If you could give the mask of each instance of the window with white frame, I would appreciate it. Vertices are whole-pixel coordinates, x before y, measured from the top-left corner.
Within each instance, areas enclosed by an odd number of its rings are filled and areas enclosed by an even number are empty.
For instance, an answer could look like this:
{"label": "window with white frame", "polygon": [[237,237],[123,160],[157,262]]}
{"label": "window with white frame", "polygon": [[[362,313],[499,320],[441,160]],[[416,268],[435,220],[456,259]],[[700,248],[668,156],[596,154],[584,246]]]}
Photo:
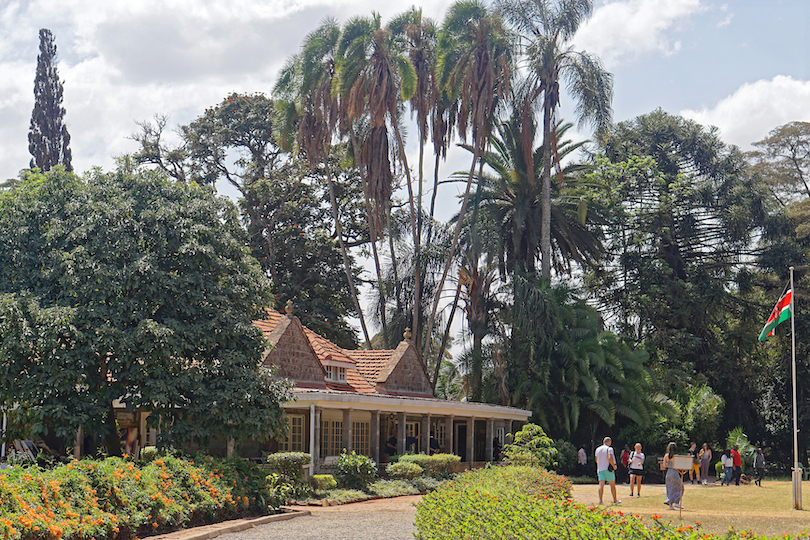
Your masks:
{"label": "window with white frame", "polygon": [[288,431],[287,436],[281,445],[283,451],[302,452],[304,449],[304,415],[288,415]]}
{"label": "window with white frame", "polygon": [[352,446],[353,450],[362,455],[369,456],[370,454],[370,440],[369,436],[370,432],[370,422],[353,422],[352,427],[353,427],[352,436]]}
{"label": "window with white frame", "polygon": [[326,379],[334,381],[342,382],[346,382],[346,368],[341,366],[325,365],[326,373]]}
{"label": "window with white frame", "polygon": [[322,420],[321,425],[321,457],[332,456],[336,456],[340,455],[343,447],[342,440],[342,430],[343,422],[340,420]]}

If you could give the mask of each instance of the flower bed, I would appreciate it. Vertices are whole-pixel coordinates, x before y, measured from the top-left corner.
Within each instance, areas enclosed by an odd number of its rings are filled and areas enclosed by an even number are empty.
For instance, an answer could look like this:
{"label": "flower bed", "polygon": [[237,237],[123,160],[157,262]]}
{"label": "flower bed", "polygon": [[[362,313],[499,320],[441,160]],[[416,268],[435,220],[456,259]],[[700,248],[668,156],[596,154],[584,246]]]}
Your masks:
{"label": "flower bed", "polygon": [[192,525],[216,522],[241,516],[268,513],[268,504],[272,502],[272,494],[264,488],[264,471],[253,471],[249,463],[233,461],[224,462],[206,458],[197,463],[173,457],[163,457],[144,465],[118,458],[108,458],[102,461],[82,460],[49,469],[33,467],[15,467],[0,471],[0,538],[15,540],[82,540],[112,538],[125,539],[152,533],[169,531]]}
{"label": "flower bed", "polygon": [[[675,527],[661,521],[661,516],[655,515],[650,519],[624,513],[617,509],[609,510],[576,504],[570,500],[570,485],[566,479],[540,469],[513,466],[499,467],[468,472],[425,496],[417,506],[416,522],[417,536],[420,540],[511,539],[515,538],[590,540],[597,538],[608,538],[628,540],[694,540],[698,539],[725,540],[764,538],[745,531],[716,535],[700,530],[699,525]],[[803,534],[786,538],[808,538]]]}

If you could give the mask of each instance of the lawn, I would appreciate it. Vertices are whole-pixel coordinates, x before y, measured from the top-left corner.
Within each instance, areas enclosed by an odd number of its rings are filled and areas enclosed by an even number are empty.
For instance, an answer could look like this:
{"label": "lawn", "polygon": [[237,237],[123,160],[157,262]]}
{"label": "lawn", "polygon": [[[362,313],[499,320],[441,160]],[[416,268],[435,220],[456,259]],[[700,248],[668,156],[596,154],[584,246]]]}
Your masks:
{"label": "lawn", "polygon": [[[787,533],[796,534],[810,529],[810,482],[803,483],[803,511],[793,510],[791,481],[770,481],[766,480],[761,488],[753,485],[722,487],[718,484],[705,486],[692,485],[686,482],[681,518],[678,511],[671,511],[663,504],[665,488],[661,483],[642,486],[642,497],[629,497],[629,485],[617,485],[617,495],[622,502],[618,507],[625,512],[644,516],[661,515],[663,520],[670,519],[673,525],[692,525],[698,521],[707,532],[726,533],[731,526],[738,530],[750,530],[758,534],[774,537]],[[589,505],[598,503],[597,485],[573,485],[573,497],[578,502]],[[604,502],[612,501],[610,487],[606,485]]]}

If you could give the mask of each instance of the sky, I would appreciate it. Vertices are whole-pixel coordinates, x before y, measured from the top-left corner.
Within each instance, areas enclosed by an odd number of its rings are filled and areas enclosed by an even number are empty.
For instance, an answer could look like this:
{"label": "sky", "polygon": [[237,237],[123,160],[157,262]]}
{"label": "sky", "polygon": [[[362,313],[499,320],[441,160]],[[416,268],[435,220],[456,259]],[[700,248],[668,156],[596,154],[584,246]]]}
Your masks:
{"label": "sky", "polygon": [[[129,136],[138,129],[136,122],[148,120],[158,113],[168,115],[170,127],[188,123],[231,92],[270,93],[283,60],[298,50],[303,37],[328,16],[341,21],[379,9],[384,21],[412,4],[361,0],[6,0],[0,3],[0,179],[15,177],[28,165],[27,135],[33,103],[33,85],[40,27],[50,28],[55,36],[75,169],[81,173],[95,166],[112,169],[115,156],[137,150]],[[573,39],[575,48],[598,54],[614,77],[614,121],[626,120],[658,108],[718,127],[723,140],[746,149],[775,127],[794,120],[810,120],[810,46],[807,31],[810,9],[806,0],[759,1],[659,0],[596,0],[593,16]],[[425,15],[441,21],[451,1],[434,0],[422,6]],[[561,119],[573,110],[563,94]]]}

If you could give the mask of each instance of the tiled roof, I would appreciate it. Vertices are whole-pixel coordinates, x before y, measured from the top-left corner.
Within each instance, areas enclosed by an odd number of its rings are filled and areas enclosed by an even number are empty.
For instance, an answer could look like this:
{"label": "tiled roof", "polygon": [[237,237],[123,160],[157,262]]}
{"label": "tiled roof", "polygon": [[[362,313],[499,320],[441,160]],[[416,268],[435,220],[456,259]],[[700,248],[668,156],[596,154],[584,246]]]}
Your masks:
{"label": "tiled roof", "polygon": [[[326,382],[326,387],[331,390],[361,393],[375,393],[374,383],[366,379],[360,365],[352,357],[356,351],[347,351],[302,325],[306,337],[319,360],[323,363],[332,360],[351,364],[356,367],[346,369],[346,384]],[[277,325],[286,315],[272,310],[267,310],[267,318],[253,322],[262,330],[265,335],[269,335]],[[389,359],[392,351],[371,351],[375,352],[387,352]]]}
{"label": "tiled roof", "polygon": [[393,350],[357,350],[355,351],[347,351],[355,362],[358,370],[370,383],[375,384],[381,371],[385,368],[387,364],[394,352]]}

